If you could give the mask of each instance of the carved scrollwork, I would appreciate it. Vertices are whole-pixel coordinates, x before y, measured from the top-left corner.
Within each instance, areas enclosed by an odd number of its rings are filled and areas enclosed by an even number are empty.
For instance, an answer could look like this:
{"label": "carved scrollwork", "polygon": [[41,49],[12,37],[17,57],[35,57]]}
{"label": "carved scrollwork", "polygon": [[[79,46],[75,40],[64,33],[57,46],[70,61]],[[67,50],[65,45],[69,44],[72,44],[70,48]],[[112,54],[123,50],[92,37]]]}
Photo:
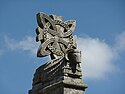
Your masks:
{"label": "carved scrollwork", "polygon": [[72,33],[74,32],[76,24],[76,21],[75,20],[71,20],[64,22],[63,23],[62,18],[61,16],[51,15],[49,16],[43,13],[38,13],[37,16],[38,28],[36,30],[36,35],[37,33],[36,40],[37,41],[41,41],[41,43],[38,49],[37,56],[39,57],[48,56],[46,55],[51,55],[55,58],[57,58],[61,56],[65,57],[67,53],[68,50],[72,49],[76,49],[76,36],[73,36]]}

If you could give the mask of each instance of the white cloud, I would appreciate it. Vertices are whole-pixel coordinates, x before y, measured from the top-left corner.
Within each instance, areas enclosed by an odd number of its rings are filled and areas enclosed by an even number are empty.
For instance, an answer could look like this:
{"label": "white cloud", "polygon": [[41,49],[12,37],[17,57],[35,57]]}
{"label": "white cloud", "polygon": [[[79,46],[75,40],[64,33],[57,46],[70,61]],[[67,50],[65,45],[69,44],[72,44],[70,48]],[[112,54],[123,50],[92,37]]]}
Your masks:
{"label": "white cloud", "polygon": [[[113,47],[112,47],[108,44],[102,40],[98,39],[99,38],[83,37],[78,37],[77,41],[78,43],[78,47],[82,52],[82,71],[84,78],[91,79],[102,79],[106,77],[107,77],[108,74],[113,72],[115,67],[116,67],[114,61],[116,59],[120,52],[124,50],[125,48],[125,32],[123,32],[116,38],[116,42]],[[36,52],[38,48],[39,44],[36,43],[33,37],[29,36],[28,36],[23,39],[19,41],[17,41],[6,36],[5,38],[5,42],[8,48],[12,50],[16,50],[27,51],[31,54],[37,55],[36,54]]]}
{"label": "white cloud", "polygon": [[116,41],[114,49],[118,52],[124,51],[125,49],[125,32],[123,32],[116,37]]}
{"label": "white cloud", "polygon": [[114,53],[110,46],[103,41],[100,41],[102,40],[86,37],[88,38],[78,38],[78,46],[80,47],[78,47],[82,52],[82,64],[81,64],[83,72],[82,72],[84,77],[87,78],[96,79],[94,78],[98,79],[96,78],[102,78],[109,72],[113,70],[114,66],[112,62],[112,61],[114,57]]}
{"label": "white cloud", "polygon": [[117,58],[120,52],[124,50],[125,50],[125,32],[122,33],[116,37],[116,40],[114,46],[112,47],[108,44],[102,40],[98,39],[99,38],[94,38],[86,37],[84,38],[78,37],[78,47],[82,52],[82,62],[81,67],[82,65],[83,76],[88,79],[103,79],[110,73],[111,73],[116,70],[115,67],[116,67],[114,62]]}
{"label": "white cloud", "polygon": [[38,49],[38,44],[35,42],[33,37],[29,36],[28,36],[23,39],[19,41],[17,41],[14,39],[10,38],[7,36],[5,36],[5,42],[8,48],[12,50],[22,50],[20,51],[24,50],[22,51],[27,51],[31,54],[35,54],[36,56],[37,47]]}

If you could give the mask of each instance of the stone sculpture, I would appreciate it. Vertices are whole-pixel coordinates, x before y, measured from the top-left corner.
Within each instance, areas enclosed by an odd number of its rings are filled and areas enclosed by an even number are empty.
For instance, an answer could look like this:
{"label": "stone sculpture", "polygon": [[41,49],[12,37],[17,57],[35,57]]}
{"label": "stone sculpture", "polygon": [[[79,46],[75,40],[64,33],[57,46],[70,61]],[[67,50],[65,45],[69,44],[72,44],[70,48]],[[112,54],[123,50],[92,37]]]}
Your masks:
{"label": "stone sculpture", "polygon": [[30,89],[29,94],[84,94],[85,88],[87,88],[86,84],[84,84],[82,78],[82,74],[80,65],[81,61],[81,51],[77,50],[76,40],[76,36],[73,36],[72,32],[73,33],[74,32],[76,24],[76,22],[75,20],[71,20],[64,22],[63,21],[61,16],[51,15],[49,15],[49,16],[44,13],[38,13],[37,16],[38,28],[37,26],[36,32],[37,36],[36,37],[36,41],[40,41],[41,43],[38,49],[37,55],[38,57],[42,57],[50,55],[51,59],[51,61],[39,67],[34,75],[33,82],[33,86],[31,90]]}

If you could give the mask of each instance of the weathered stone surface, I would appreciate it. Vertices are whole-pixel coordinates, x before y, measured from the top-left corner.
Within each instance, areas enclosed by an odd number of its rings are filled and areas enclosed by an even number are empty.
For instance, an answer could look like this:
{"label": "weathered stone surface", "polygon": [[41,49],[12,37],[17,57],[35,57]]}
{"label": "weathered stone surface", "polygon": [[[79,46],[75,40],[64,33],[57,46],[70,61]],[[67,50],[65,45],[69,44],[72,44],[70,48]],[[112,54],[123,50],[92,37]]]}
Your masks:
{"label": "weathered stone surface", "polygon": [[51,61],[42,65],[38,68],[36,70],[33,80],[32,88],[33,89],[29,90],[29,94],[84,94],[84,92],[87,87],[86,83],[85,85],[82,79],[82,74],[80,65],[81,61],[81,51],[77,50],[76,41],[76,36],[73,36],[72,33],[75,30],[76,22],[75,20],[71,20],[64,22],[63,23],[62,18],[61,16],[51,15],[49,16],[43,13],[38,13],[37,16],[38,27],[36,30],[37,38],[36,36],[36,41],[40,41],[41,43],[37,53],[38,58],[39,57],[43,57],[49,55],[51,56]]}
{"label": "weathered stone surface", "polygon": [[[88,87],[84,84],[83,83],[81,69],[79,63],[76,68],[76,72],[73,73],[72,70],[73,72],[71,65],[70,65],[71,63],[64,61],[59,61],[61,62],[57,62],[54,64],[45,64],[41,66],[37,69],[35,74],[34,76],[33,83],[33,87],[29,94],[83,94],[83,90],[84,92],[86,87],[87,88]],[[40,93],[35,93],[36,91]]]}

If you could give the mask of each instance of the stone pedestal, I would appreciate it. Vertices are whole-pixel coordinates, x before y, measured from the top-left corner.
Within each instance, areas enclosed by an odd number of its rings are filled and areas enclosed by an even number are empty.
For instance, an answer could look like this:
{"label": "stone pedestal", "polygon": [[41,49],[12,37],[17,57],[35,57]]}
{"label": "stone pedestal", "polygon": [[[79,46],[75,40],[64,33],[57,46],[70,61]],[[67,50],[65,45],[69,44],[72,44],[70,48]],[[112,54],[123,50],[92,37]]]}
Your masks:
{"label": "stone pedestal", "polygon": [[86,83],[85,85],[82,79],[82,75],[81,68],[79,63],[77,64],[75,64],[71,62],[69,62],[65,60],[61,60],[60,62],[50,62],[43,65],[39,67],[36,71],[34,75],[33,81],[32,88],[33,89],[29,90],[29,94],[84,94],[84,92],[87,87]]}

